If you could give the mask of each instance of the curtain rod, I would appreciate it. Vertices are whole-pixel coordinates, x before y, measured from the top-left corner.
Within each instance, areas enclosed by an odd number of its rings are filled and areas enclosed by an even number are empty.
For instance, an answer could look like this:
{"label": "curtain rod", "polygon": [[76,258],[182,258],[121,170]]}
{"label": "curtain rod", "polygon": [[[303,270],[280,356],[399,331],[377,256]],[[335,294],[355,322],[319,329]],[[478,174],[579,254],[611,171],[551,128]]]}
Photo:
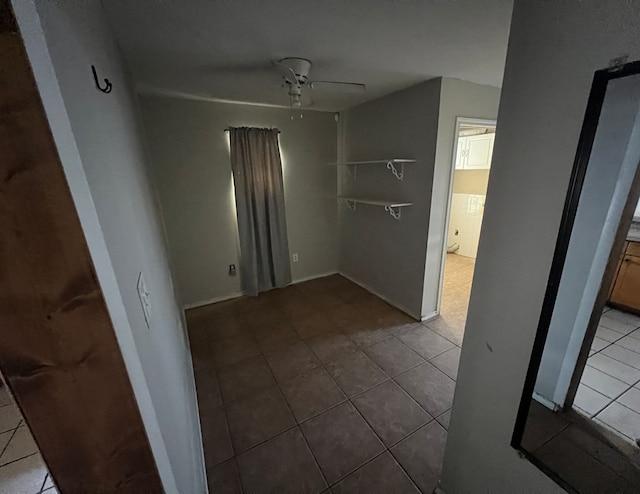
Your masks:
{"label": "curtain rod", "polygon": [[[254,129],[267,130],[272,130],[277,132],[278,134],[282,132],[278,129],[277,128],[265,129],[255,127],[256,128]],[[230,132],[232,129],[232,127],[229,127],[224,129],[224,132]],[[254,128],[254,127],[244,127],[247,128]],[[238,127],[241,128],[243,127]]]}

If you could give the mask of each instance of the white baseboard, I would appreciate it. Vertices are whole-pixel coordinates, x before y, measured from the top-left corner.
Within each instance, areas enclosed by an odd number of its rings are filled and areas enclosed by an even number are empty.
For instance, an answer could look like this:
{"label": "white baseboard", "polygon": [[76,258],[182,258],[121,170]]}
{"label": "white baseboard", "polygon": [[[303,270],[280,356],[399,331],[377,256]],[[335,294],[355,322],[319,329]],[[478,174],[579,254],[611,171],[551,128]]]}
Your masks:
{"label": "white baseboard", "polygon": [[[245,295],[245,291],[240,291],[238,292],[234,292],[230,294],[199,301],[192,303],[183,305],[182,308],[183,311],[191,309],[221,302],[241,297]],[[338,271],[333,270],[328,272],[321,273],[293,280],[291,284],[297,284],[315,279],[338,274]]]}
{"label": "white baseboard", "polygon": [[533,399],[534,399],[547,408],[555,412],[559,410],[561,407],[557,404],[546,398],[534,391],[533,395]]}
{"label": "white baseboard", "polygon": [[421,320],[420,317],[417,317],[409,310],[384,296],[369,286],[355,279],[349,275],[341,271],[338,271],[338,275],[339,274],[373,294],[382,299],[386,302],[413,318],[419,321]]}
{"label": "white baseboard", "polygon": [[[355,279],[343,272],[339,271],[328,271],[330,272],[321,273],[298,279],[292,281],[292,284],[297,284],[316,279],[338,274],[342,276],[373,294],[415,319],[424,321],[437,316],[437,312],[429,314],[421,318],[414,315],[411,311],[381,294],[369,286]],[[182,306],[183,311],[229,300],[244,296],[246,292],[240,291],[229,294],[188,304]]]}
{"label": "white baseboard", "polygon": [[338,270],[332,270],[334,271],[330,271],[301,278],[300,278],[293,280],[291,284],[297,284],[308,281],[333,275],[338,274]]}
{"label": "white baseboard", "polygon": [[441,485],[437,485],[434,490],[433,493],[434,494],[446,494],[444,490],[439,486]]}
{"label": "white baseboard", "polygon": [[439,315],[438,311],[433,311],[421,317],[421,321],[428,321],[435,318]]}
{"label": "white baseboard", "polygon": [[183,311],[212,304],[229,300],[241,297],[245,295],[245,292],[241,291],[235,292],[222,296],[200,301],[188,304],[183,305],[182,308]]}

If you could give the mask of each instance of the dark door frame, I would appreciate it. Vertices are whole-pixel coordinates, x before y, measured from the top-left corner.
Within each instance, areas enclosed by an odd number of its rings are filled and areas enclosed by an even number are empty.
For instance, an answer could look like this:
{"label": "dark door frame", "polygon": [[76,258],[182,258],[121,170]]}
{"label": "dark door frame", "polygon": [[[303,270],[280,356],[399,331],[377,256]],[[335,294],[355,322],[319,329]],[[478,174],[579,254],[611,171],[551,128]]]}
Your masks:
{"label": "dark door frame", "polygon": [[[539,369],[559,288],[582,189],[608,84],[612,80],[632,75],[640,74],[640,60],[617,67],[599,70],[595,72],[579,140],[559,229],[548,281],[529,365],[524,384],[511,442],[511,446],[517,450],[544,472],[565,487],[566,483],[522,447],[522,440]],[[612,274],[609,266],[604,277],[611,279]],[[614,248],[619,245],[619,231]],[[584,351],[584,347],[578,362],[581,363]],[[602,287],[597,301],[602,292]]]}
{"label": "dark door frame", "polygon": [[619,264],[619,258],[622,254],[635,209],[640,197],[640,166],[638,166],[632,184],[615,237],[601,284],[587,327],[585,335],[571,379],[563,407],[566,411],[572,407],[589,355],[590,349],[598,327],[602,313],[609,297],[610,288],[615,278]]}

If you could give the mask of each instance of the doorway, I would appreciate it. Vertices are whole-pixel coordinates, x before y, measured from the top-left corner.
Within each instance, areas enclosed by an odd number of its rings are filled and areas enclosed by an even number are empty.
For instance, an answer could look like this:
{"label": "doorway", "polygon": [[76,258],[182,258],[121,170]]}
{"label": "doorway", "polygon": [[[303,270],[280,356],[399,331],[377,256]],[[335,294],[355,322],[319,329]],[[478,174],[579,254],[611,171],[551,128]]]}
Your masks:
{"label": "doorway", "polygon": [[458,117],[456,123],[447,217],[443,263],[443,273],[440,292],[439,311],[442,318],[461,343],[465,325],[472,281],[484,210],[490,168],[495,138],[496,121]]}

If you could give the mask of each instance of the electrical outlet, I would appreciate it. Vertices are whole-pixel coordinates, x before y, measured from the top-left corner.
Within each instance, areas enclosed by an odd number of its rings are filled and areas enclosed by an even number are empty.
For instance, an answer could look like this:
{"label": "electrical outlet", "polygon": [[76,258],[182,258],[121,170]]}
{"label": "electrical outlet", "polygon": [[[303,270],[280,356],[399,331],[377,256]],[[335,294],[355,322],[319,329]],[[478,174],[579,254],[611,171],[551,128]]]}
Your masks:
{"label": "electrical outlet", "polygon": [[140,272],[137,283],[137,289],[139,297],[143,311],[146,324],[149,329],[150,327],[150,300],[149,296],[150,294],[146,286],[145,280],[142,272]]}
{"label": "electrical outlet", "polygon": [[294,263],[299,261],[299,258],[298,253],[294,253],[292,257],[292,259]]}

